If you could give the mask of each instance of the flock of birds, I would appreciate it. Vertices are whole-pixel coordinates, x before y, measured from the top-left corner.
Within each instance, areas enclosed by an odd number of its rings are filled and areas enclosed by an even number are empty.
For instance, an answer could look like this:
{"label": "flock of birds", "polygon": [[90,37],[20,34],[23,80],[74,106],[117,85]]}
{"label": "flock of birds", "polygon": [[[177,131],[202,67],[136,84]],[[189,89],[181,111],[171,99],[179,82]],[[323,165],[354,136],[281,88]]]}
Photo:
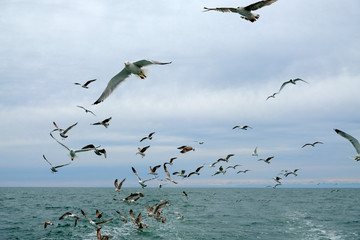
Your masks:
{"label": "flock of birds", "polygon": [[[183,179],[199,175],[206,164],[199,166],[188,173],[183,169],[170,173],[168,167],[173,165],[177,157],[173,157],[167,162],[149,167],[149,174],[153,177],[146,179],[142,178],[133,166],[132,171],[138,180],[139,185],[143,188],[147,187],[147,183],[151,181],[159,181],[159,189],[166,184],[178,184],[178,180],[172,178],[179,177]],[[132,74],[143,79],[147,77],[143,67],[151,65],[166,65],[173,62],[162,62],[144,59],[134,62],[125,62],[125,67],[110,80],[100,96],[93,104],[98,104],[102,102],[112,94],[114,90]],[[49,164],[53,173],[57,172],[59,168],[69,166],[80,153],[85,152],[92,151],[97,155],[107,157],[107,153],[105,149],[93,144],[88,144],[80,149],[72,149],[62,142],[67,139],[70,130],[77,126],[77,122],[66,128],[61,128],[53,121],[55,128],[50,133],[51,138],[65,149],[70,156],[70,162],[55,166],[43,155],[44,160]],[[207,8],[206,6],[204,11],[214,11],[238,13],[242,18],[251,22],[255,22],[260,16],[251,12],[275,2],[278,0],[263,0],[245,7],[229,8]],[[245,174],[252,169],[235,170],[242,166],[236,163],[228,165],[229,161],[235,154],[229,153],[227,156],[219,158],[208,166],[210,169],[217,168],[213,172],[212,176],[223,175],[232,169],[239,174]],[[163,207],[168,206],[170,201],[166,200],[158,203],[152,206],[146,205],[146,210],[149,216],[153,217],[163,223],[167,220],[162,211]],[[98,239],[108,239],[114,237],[109,235],[101,235],[101,225],[111,222],[113,218],[105,220],[101,220],[101,215],[97,210],[96,215],[96,221],[88,217],[82,209],[81,214],[95,227]],[[296,177],[300,169],[297,168],[292,170],[282,170],[278,175],[273,177],[274,185],[268,186],[275,188],[282,184],[283,179],[292,175]],[[340,130],[335,129],[336,133],[350,141],[357,153],[354,159],[360,162],[360,146],[358,140],[350,135]],[[142,214],[141,212],[136,216],[133,210],[129,210],[129,215],[136,229],[141,230],[144,228],[149,228],[148,224],[142,222]],[[145,197],[140,191],[120,199],[114,198],[114,201],[122,201],[128,204],[136,203],[138,199]],[[301,78],[296,78],[282,83],[278,91],[270,95],[266,99],[273,98],[281,92],[287,85],[291,84],[295,85],[298,82],[309,83]],[[59,221],[68,218],[73,218],[76,226],[80,217],[73,213],[67,212],[60,216]],[[177,148],[182,155],[195,150],[194,146],[184,145]],[[92,125],[101,125],[108,129],[112,118],[110,117],[98,122],[92,123]],[[119,195],[126,178],[119,182],[117,178],[114,182],[115,190]],[[143,147],[138,147],[137,154],[144,158],[150,145]],[[139,142],[152,141],[155,132],[152,132],[141,138]],[[269,165],[276,156],[268,156],[256,160],[261,161]],[[74,83],[86,89],[97,79],[91,79],[83,84],[81,83]],[[253,128],[247,125],[236,125],[231,129],[247,130]],[[318,141],[311,143],[306,143],[302,147],[310,146],[314,147],[319,144],[323,144],[323,142]],[[94,112],[82,106],[76,106],[91,114],[96,116]],[[117,211],[123,222],[127,222],[127,218],[121,212]],[[258,157],[258,148],[256,147],[251,155],[254,157]],[[50,220],[44,223],[44,229],[53,224]],[[165,177],[160,179],[159,172],[162,167]],[[176,213],[181,220],[183,217],[180,213]],[[184,190],[182,194],[188,198],[188,195]],[[54,136],[56,131],[61,139]],[[205,142],[198,142],[199,145]]]}

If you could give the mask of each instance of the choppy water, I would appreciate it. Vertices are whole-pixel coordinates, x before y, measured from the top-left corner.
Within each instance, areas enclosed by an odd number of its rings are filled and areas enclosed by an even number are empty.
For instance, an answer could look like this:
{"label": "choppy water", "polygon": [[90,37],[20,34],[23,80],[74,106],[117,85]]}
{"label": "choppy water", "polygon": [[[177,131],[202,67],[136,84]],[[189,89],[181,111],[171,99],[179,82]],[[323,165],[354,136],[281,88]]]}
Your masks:
{"label": "choppy water", "polygon": [[[360,207],[358,203],[360,196],[360,189],[339,189],[335,191],[331,189],[228,189],[214,188],[200,189],[194,188],[184,189],[165,188],[161,189],[153,188],[140,189],[123,188],[120,197],[125,197],[131,193],[139,191],[144,193],[146,197],[140,199],[136,205],[112,200],[120,196],[111,188],[0,188],[0,239],[96,239],[96,230],[81,214],[81,209],[94,220],[96,208],[104,213],[102,220],[114,218],[113,221],[102,226],[102,234],[113,235],[115,239],[257,239],[330,239],[349,240],[360,239]],[[161,200],[169,200],[170,206],[163,208],[163,214],[166,218],[166,222],[162,223],[147,215],[145,204],[153,205]],[[136,229],[130,219],[129,212],[132,208],[136,216],[141,211],[143,218],[143,222],[149,224],[149,228],[141,232]],[[74,220],[70,218],[59,220],[59,216],[69,211],[75,213],[80,217],[78,225],[74,228]],[[128,218],[128,222],[124,223],[115,211],[120,211]],[[50,220],[55,224],[44,229],[44,222]],[[179,212],[185,217],[182,221],[172,212]],[[183,189],[188,193],[189,200],[182,194]]]}

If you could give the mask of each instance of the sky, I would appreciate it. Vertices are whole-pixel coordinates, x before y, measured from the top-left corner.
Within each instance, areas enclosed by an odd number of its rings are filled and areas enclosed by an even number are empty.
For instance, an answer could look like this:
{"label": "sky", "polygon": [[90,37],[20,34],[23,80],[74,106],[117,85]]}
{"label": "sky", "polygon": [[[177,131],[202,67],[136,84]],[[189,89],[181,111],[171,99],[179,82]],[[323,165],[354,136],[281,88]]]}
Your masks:
{"label": "sky", "polygon": [[[283,177],[281,187],[360,187],[360,163],[350,158],[357,154],[350,142],[336,134],[334,127],[360,139],[360,93],[360,32],[358,26],[360,19],[360,1],[308,0],[280,0],[255,12],[261,16],[254,24],[241,18],[237,13],[203,12],[203,7],[233,7],[249,5],[251,1],[175,1],[158,0],[154,1],[46,0],[23,1],[19,0],[2,0],[0,4],[0,118],[0,186],[21,187],[113,187],[114,180],[126,178],[123,187],[140,187],[130,167],[135,168],[142,179],[150,178],[149,167],[164,163],[173,157],[177,157],[172,166],[167,165],[170,172],[184,170],[188,173],[203,165],[200,174],[183,179],[172,175],[177,185],[164,181],[165,175],[162,166],[158,171],[158,179],[147,182],[149,187],[157,187],[162,184],[166,187],[266,187],[275,185],[274,176]],[[137,61],[143,59],[173,63],[166,65],[153,65],[146,67],[147,79],[141,79],[131,74],[103,103],[91,105],[101,94],[110,79],[122,70],[126,61]],[[54,129],[53,120],[62,129],[78,122],[68,133],[68,139],[61,139],[57,131],[52,134],[69,148],[79,149],[88,144],[100,145],[107,150],[107,157],[97,155],[92,151],[79,153],[75,160],[71,161],[67,150],[50,137],[49,133]],[[278,91],[283,82],[299,77],[306,81],[287,85],[275,98],[265,99]],[[54,165],[72,163],[52,173],[42,154]],[[227,169],[226,174],[213,175],[221,164],[224,168],[236,164],[242,165],[234,169]],[[291,170],[300,169],[297,176],[280,176],[282,170]],[[108,128],[90,124],[112,117]],[[182,155],[177,148],[184,145],[192,146],[195,150]],[[213,167],[208,166],[231,153],[235,155],[227,162],[222,162]],[[150,146],[144,158],[136,154],[138,147]],[[83,83],[91,79],[98,79],[85,89],[73,83]],[[151,132],[155,132],[152,140],[138,141]],[[231,129],[236,125],[249,125],[249,130]],[[84,112],[78,105],[84,106],[94,112],[96,116]],[[304,144],[316,141],[324,143],[302,148]],[[257,160],[274,156],[270,164]],[[259,157],[251,156],[257,146]],[[249,168],[247,173],[236,173]]]}

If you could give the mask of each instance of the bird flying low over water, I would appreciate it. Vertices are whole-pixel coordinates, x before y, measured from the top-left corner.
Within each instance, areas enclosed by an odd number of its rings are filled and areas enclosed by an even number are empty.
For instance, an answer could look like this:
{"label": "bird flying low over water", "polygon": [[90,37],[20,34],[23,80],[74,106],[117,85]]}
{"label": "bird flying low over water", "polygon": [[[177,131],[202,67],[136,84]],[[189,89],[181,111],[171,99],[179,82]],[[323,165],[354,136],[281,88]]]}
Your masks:
{"label": "bird flying low over water", "polygon": [[73,84],[78,85],[79,85],[84,88],[88,88],[88,85],[93,82],[97,80],[95,79],[91,79],[93,80],[89,80],[84,84],[79,83],[77,82]]}
{"label": "bird flying low over water", "polygon": [[50,132],[50,136],[55,140],[62,146],[68,150],[71,158],[71,160],[75,160],[73,159],[77,156],[76,153],[80,152],[84,152],[92,150],[94,150],[90,148],[86,149],[81,149],[77,150],[71,149],[62,143],[54,137],[53,136]]}
{"label": "bird flying low over water", "polygon": [[76,215],[70,212],[66,212],[66,213],[62,215],[59,219],[60,220],[70,217],[74,218],[75,219],[75,223],[74,226],[77,226],[78,221],[80,218]]}
{"label": "bird flying low over water", "polygon": [[94,125],[103,125],[106,129],[109,125],[109,121],[113,118],[111,117],[108,118],[102,121],[91,124]]}
{"label": "bird flying low over water", "polygon": [[96,115],[90,110],[89,110],[82,106],[78,105],[76,106],[82,109],[87,113],[90,113],[94,115],[95,117]]}
{"label": "bird flying low over water", "polygon": [[50,221],[46,221],[44,224],[44,228],[47,228],[48,225],[55,225]]}
{"label": "bird flying low over water", "polygon": [[245,7],[238,7],[236,8],[230,7],[210,8],[204,7],[204,12],[213,10],[215,11],[224,12],[228,12],[237,13],[241,15],[241,19],[242,18],[251,22],[255,22],[259,17],[259,15],[258,14],[254,14],[250,11],[253,11],[263,7],[271,4],[277,1],[278,0],[262,0],[264,1],[259,1],[255,3],[249,5]]}
{"label": "bird flying low over water", "polygon": [[311,143],[307,143],[302,146],[303,149],[305,146],[312,146],[313,147],[317,144],[323,144],[323,142],[315,141],[317,142]]}
{"label": "bird flying low over water", "polygon": [[349,134],[346,133],[338,129],[334,129],[334,130],[336,133],[350,141],[351,145],[352,144],[356,151],[358,155],[353,157],[356,161],[360,161],[360,145],[358,140]]}
{"label": "bird flying low over water", "polygon": [[132,209],[130,209],[129,213],[131,217],[132,221],[135,225],[135,229],[136,228],[141,231],[144,227],[149,228],[149,225],[144,223],[142,223],[142,221],[141,216],[142,218],[141,211],[135,219],[135,216]]}
{"label": "bird flying low over water", "polygon": [[122,220],[126,223],[127,223],[127,219],[120,211],[116,211],[122,218]]}
{"label": "bird flying low over water", "polygon": [[113,220],[113,218],[103,221],[99,222],[95,222],[90,218],[87,216],[83,210],[81,210],[81,212],[85,218],[89,221],[89,223],[95,227],[97,229],[99,228],[98,225],[104,224],[109,222]]}
{"label": "bird flying low over water", "polygon": [[59,131],[60,136],[63,138],[67,138],[68,136],[66,134],[67,132],[75,126],[76,126],[78,122],[77,122],[74,124],[70,126],[66,129],[64,130],[59,128],[55,122],[53,122],[53,123],[56,128],[57,129],[55,129],[51,132],[55,131]]}
{"label": "bird flying low over water", "polygon": [[291,83],[292,84],[296,85],[297,80],[298,81],[301,81],[307,83],[309,83],[304,80],[299,78],[295,78],[297,79],[290,79],[290,80],[283,83],[280,88],[278,92],[279,94],[280,92],[286,85]]}
{"label": "bird flying low over water", "polygon": [[57,168],[63,167],[68,165],[72,162],[66,163],[68,164],[59,165],[54,167],[46,158],[44,154],[43,157],[46,161],[47,162],[50,164],[51,168],[51,170],[53,173],[58,172],[56,169]]}
{"label": "bird flying low over water", "polygon": [[138,181],[142,188],[145,188],[147,185],[144,183],[151,180],[156,179],[156,177],[145,180],[141,180],[141,179],[138,174],[136,170],[132,167],[132,170],[137,177],[138,179]]}
{"label": "bird flying low over water", "polygon": [[134,62],[125,62],[125,67],[116,75],[108,82],[107,86],[101,95],[93,104],[97,104],[105,100],[124,80],[132,74],[134,74],[138,76],[142,79],[146,78],[146,76],[142,68],[145,66],[156,64],[157,65],[163,65],[172,63],[170,62],[161,62],[150,60],[143,59],[145,60],[141,60]]}

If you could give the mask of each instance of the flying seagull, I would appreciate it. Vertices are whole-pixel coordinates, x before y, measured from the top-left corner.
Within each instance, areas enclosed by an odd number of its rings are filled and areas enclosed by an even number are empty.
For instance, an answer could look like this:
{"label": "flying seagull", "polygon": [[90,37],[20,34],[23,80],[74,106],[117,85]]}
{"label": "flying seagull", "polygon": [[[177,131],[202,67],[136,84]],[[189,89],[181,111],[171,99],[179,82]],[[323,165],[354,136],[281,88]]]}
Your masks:
{"label": "flying seagull", "polygon": [[107,86],[99,98],[92,104],[97,104],[105,100],[115,89],[117,87],[128,77],[132,74],[134,74],[138,76],[142,79],[146,78],[146,76],[142,68],[142,67],[154,64],[161,65],[169,64],[172,62],[164,62],[166,63],[150,60],[143,59],[145,60],[141,60],[134,62],[125,62],[125,67],[116,75],[109,81]]}
{"label": "flying seagull", "polygon": [[253,152],[252,155],[253,156],[258,156],[257,149],[259,147],[256,147]]}
{"label": "flying seagull", "polygon": [[147,146],[142,148],[138,147],[138,152],[135,154],[140,154],[143,158],[145,156],[145,152],[150,146],[149,145]]}
{"label": "flying seagull", "polygon": [[114,236],[110,235],[101,235],[101,231],[102,227],[99,227],[96,229],[97,233],[97,240],[108,240],[114,238]]}
{"label": "flying seagull", "polygon": [[67,132],[75,126],[76,126],[78,122],[77,122],[74,124],[70,126],[66,129],[64,130],[59,128],[55,122],[53,122],[53,123],[56,128],[57,129],[55,129],[51,132],[55,131],[59,131],[60,136],[63,138],[67,138],[68,136],[66,134]]}
{"label": "flying seagull", "polygon": [[51,168],[51,170],[53,173],[58,172],[56,169],[57,168],[63,167],[68,165],[72,162],[69,162],[69,163],[57,166],[54,167],[46,158],[44,154],[43,157],[46,161],[47,162],[50,164]]}
{"label": "flying seagull", "polygon": [[173,165],[173,161],[178,158],[176,157],[172,157],[169,162],[165,162],[165,164]]}
{"label": "flying seagull", "polygon": [[194,171],[189,173],[187,177],[189,178],[190,176],[194,174],[199,175],[200,175],[199,171],[205,166],[203,165],[199,167]]}
{"label": "flying seagull", "polygon": [[127,223],[127,219],[126,218],[120,211],[116,211],[122,218],[122,220],[126,223]]}
{"label": "flying seagull", "polygon": [[183,154],[190,151],[195,151],[195,148],[194,148],[190,146],[187,146],[183,145],[185,146],[181,146],[176,149],[181,149],[180,153],[184,153]]}
{"label": "flying seagull", "polygon": [[80,218],[76,215],[70,212],[66,212],[66,213],[62,215],[59,219],[60,220],[70,217],[74,218],[75,219],[75,223],[74,226],[77,226],[77,223]]}
{"label": "flying seagull", "polygon": [[270,161],[273,157],[274,159],[274,156],[270,156],[272,157],[269,157],[265,159],[260,159],[257,161],[263,161],[269,164],[270,164]]}
{"label": "flying seagull", "polygon": [[336,133],[350,141],[351,145],[352,144],[356,151],[358,155],[353,158],[357,161],[360,161],[360,145],[358,140],[352,136],[340,130],[336,129],[334,129]]}
{"label": "flying seagull", "polygon": [[145,188],[147,185],[144,183],[151,180],[156,179],[156,177],[145,180],[141,180],[141,179],[138,174],[136,170],[132,167],[132,170],[137,177],[138,179],[138,181],[142,188]]}
{"label": "flying seagull", "polygon": [[247,169],[245,170],[241,170],[237,172],[237,174],[241,173],[245,173],[251,170]]}
{"label": "flying seagull", "polygon": [[156,172],[157,169],[161,167],[161,165],[157,165],[153,167],[149,166],[150,170],[149,174],[156,175],[158,175]]}
{"label": "flying seagull", "polygon": [[249,5],[245,7],[229,8],[225,7],[217,8],[210,8],[204,7],[204,12],[208,11],[213,10],[221,12],[231,12],[240,14],[242,18],[249,21],[254,22],[259,18],[259,15],[258,14],[254,14],[250,11],[253,11],[263,7],[271,4],[277,1],[278,0],[262,0],[264,1],[259,1],[255,3]]}
{"label": "flying seagull", "polygon": [[175,184],[177,184],[177,182],[172,179],[171,178],[170,174],[167,169],[166,164],[168,163],[164,163],[163,165],[165,173],[166,173],[167,177],[166,179],[174,183]]}
{"label": "flying seagull", "polygon": [[144,227],[149,228],[149,225],[144,223],[142,223],[142,221],[141,216],[142,218],[141,211],[135,219],[135,217],[132,209],[130,209],[129,213],[131,217],[132,221],[135,225],[135,229],[136,228],[141,231]]}
{"label": "flying seagull", "polygon": [[106,129],[109,125],[109,121],[113,118],[111,117],[108,118],[102,121],[91,124],[94,125],[103,125]]}
{"label": "flying seagull", "polygon": [[152,133],[148,134],[148,136],[144,137],[140,140],[140,142],[144,141],[146,139],[152,140],[152,135],[156,132],[150,132]]}
{"label": "flying seagull", "polygon": [[279,94],[280,92],[286,85],[290,83],[296,85],[297,80],[298,81],[301,81],[307,83],[309,83],[304,80],[299,78],[295,78],[297,79],[290,79],[290,80],[283,83],[280,88],[278,92]]}
{"label": "flying seagull", "polygon": [[221,165],[219,168],[212,176],[214,176],[221,173],[224,174],[226,173],[226,169],[225,171]]}
{"label": "flying seagull", "polygon": [[307,143],[302,146],[303,149],[305,146],[312,146],[313,147],[317,144],[323,144],[323,142],[315,141],[317,142],[311,143]]}
{"label": "flying seagull", "polygon": [[173,175],[177,175],[182,177],[185,178],[188,176],[185,174],[186,170],[182,170],[179,172],[175,171],[177,172],[173,172]]}
{"label": "flying seagull", "polygon": [[238,128],[243,130],[247,130],[249,128],[253,128],[249,126],[246,126],[248,125],[242,126],[237,125],[235,126],[231,129],[235,129]]}
{"label": "flying seagull", "polygon": [[44,228],[45,228],[49,225],[55,225],[50,221],[46,221],[44,224]]}
{"label": "flying seagull", "polygon": [[223,161],[228,162],[230,158],[231,157],[235,155],[233,154],[229,154],[225,157],[227,158],[220,158],[217,160],[218,162]]}
{"label": "flying seagull", "polygon": [[100,146],[95,147],[93,144],[89,144],[89,145],[83,147],[82,149],[87,149],[94,150],[95,154],[100,156],[103,155],[104,155],[105,159],[106,157],[106,150],[104,149],[99,149]]}
{"label": "flying seagull", "polygon": [[81,212],[85,218],[89,221],[89,223],[95,227],[97,229],[99,228],[98,225],[104,224],[109,222],[113,220],[113,218],[103,221],[99,222],[95,222],[90,218],[87,216],[83,210],[81,210]]}
{"label": "flying seagull", "polygon": [[268,100],[270,98],[275,98],[275,94],[276,95],[279,93],[277,92],[275,93],[271,94],[273,95],[268,96],[266,100]]}
{"label": "flying seagull", "polygon": [[88,88],[88,85],[93,82],[97,80],[95,79],[91,79],[93,80],[88,80],[85,84],[77,83],[77,82],[73,84],[78,85],[79,85],[84,88]]}
{"label": "flying seagull", "polygon": [[89,110],[82,106],[78,105],[76,106],[82,109],[87,113],[90,113],[94,115],[95,117],[96,115],[90,110]]}
{"label": "flying seagull", "polygon": [[121,188],[123,184],[126,179],[125,177],[120,183],[119,185],[118,183],[118,179],[115,179],[114,183],[115,189],[116,191],[120,193]]}
{"label": "flying seagull", "polygon": [[53,136],[50,132],[50,136],[55,140],[62,146],[68,150],[72,161],[73,159],[74,161],[75,156],[76,158],[76,153],[80,152],[84,152],[92,150],[94,150],[90,148],[86,149],[81,149],[77,150],[71,149],[62,143],[54,137]]}

